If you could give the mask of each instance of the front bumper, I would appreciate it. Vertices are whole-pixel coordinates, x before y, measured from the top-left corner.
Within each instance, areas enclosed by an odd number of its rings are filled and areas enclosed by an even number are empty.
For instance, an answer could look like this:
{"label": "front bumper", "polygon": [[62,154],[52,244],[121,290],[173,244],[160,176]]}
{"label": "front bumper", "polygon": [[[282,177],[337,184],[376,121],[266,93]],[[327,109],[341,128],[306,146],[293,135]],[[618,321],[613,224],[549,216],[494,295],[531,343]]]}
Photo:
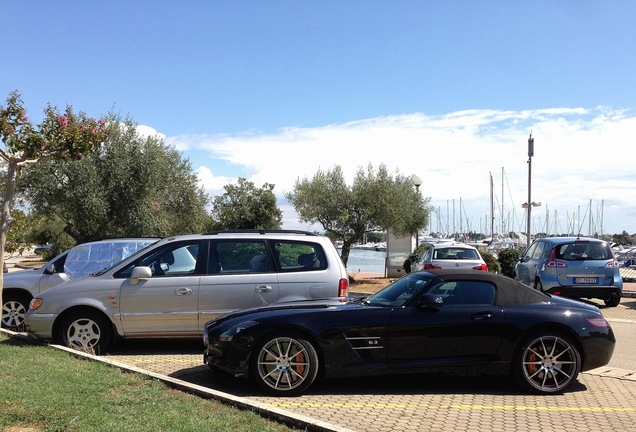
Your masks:
{"label": "front bumper", "polygon": [[49,314],[27,313],[25,320],[25,325],[27,334],[34,339],[41,340],[53,340],[53,325],[57,316],[56,314]]}

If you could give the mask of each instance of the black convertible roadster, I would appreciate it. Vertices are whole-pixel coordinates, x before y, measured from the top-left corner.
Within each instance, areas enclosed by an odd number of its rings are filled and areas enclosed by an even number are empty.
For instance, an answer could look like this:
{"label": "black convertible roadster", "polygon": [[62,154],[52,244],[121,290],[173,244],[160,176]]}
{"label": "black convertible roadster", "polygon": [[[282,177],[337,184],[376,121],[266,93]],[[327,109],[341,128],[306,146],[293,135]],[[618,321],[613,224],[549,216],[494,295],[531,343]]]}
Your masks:
{"label": "black convertible roadster", "polygon": [[250,378],[264,391],[278,395],[299,395],[319,377],[360,376],[395,373],[421,373],[444,370],[454,373],[509,374],[530,391],[542,393],[562,392],[576,380],[579,372],[607,365],[612,355],[616,341],[612,329],[595,305],[542,293],[502,275],[469,270],[440,270],[436,271],[409,273],[372,296],[284,303],[232,313],[207,322],[204,332],[204,362],[214,371]]}

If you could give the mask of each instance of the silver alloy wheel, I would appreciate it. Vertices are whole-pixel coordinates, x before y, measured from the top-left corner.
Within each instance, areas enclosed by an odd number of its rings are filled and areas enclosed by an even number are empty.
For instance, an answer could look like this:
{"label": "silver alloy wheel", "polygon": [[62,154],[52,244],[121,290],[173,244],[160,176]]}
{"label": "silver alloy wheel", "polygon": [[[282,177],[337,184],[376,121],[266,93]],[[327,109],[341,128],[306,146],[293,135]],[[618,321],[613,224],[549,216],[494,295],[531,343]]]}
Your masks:
{"label": "silver alloy wheel", "polygon": [[101,336],[100,326],[96,322],[89,318],[79,318],[72,322],[66,329],[66,339],[70,347],[84,351],[92,351],[99,343]]}
{"label": "silver alloy wheel", "polygon": [[315,376],[314,368],[318,366],[312,363],[311,359],[315,357],[315,353],[309,353],[301,341],[288,337],[278,337],[269,341],[260,349],[257,359],[256,367],[261,381],[272,389],[279,391],[287,391],[295,389],[303,385],[308,378],[312,381]]}
{"label": "silver alloy wheel", "polygon": [[2,304],[2,316],[1,321],[4,326],[11,329],[19,329],[24,323],[26,312],[26,308],[19,300],[11,299]]}
{"label": "silver alloy wheel", "polygon": [[554,335],[542,335],[533,340],[523,348],[521,359],[521,370],[523,378],[529,386],[543,393],[551,393],[563,390],[575,380],[580,370],[580,355],[574,346],[565,339]]}

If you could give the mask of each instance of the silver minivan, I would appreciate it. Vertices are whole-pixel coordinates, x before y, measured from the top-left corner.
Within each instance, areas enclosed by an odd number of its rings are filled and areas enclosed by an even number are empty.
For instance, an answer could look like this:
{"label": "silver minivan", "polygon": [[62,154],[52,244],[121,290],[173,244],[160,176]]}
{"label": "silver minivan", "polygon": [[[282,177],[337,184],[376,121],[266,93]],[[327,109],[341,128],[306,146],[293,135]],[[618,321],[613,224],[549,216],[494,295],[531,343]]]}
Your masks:
{"label": "silver minivan", "polygon": [[236,230],[166,238],[110,268],[50,290],[33,299],[26,317],[26,329],[30,336],[43,340],[58,340],[68,346],[102,353],[115,338],[186,337],[201,337],[204,324],[211,319],[234,310],[255,307],[278,302],[347,296],[349,279],[345,268],[332,242],[326,237],[303,231],[279,230]]}
{"label": "silver minivan", "polygon": [[23,328],[26,311],[33,297],[49,289],[72,280],[77,279],[111,266],[141,249],[159,240],[158,238],[112,238],[79,244],[55,257],[41,267],[36,269],[21,270],[5,274],[3,278],[2,305],[2,314],[1,319],[2,327],[17,331]]}

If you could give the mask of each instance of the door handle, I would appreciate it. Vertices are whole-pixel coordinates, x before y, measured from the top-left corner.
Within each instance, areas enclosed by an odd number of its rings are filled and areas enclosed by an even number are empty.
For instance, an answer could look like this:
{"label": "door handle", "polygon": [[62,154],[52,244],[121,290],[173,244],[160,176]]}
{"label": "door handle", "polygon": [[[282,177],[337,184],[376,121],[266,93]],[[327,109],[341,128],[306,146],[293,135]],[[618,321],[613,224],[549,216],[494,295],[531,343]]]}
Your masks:
{"label": "door handle", "polygon": [[177,288],[175,291],[175,295],[180,296],[190,295],[192,294],[192,290],[189,288],[181,287],[183,288]]}
{"label": "door handle", "polygon": [[486,320],[492,318],[492,314],[490,313],[480,313],[472,316],[472,319],[475,321]]}
{"label": "door handle", "polygon": [[257,285],[255,291],[258,293],[262,293],[271,292],[273,288],[271,286],[263,285]]}

